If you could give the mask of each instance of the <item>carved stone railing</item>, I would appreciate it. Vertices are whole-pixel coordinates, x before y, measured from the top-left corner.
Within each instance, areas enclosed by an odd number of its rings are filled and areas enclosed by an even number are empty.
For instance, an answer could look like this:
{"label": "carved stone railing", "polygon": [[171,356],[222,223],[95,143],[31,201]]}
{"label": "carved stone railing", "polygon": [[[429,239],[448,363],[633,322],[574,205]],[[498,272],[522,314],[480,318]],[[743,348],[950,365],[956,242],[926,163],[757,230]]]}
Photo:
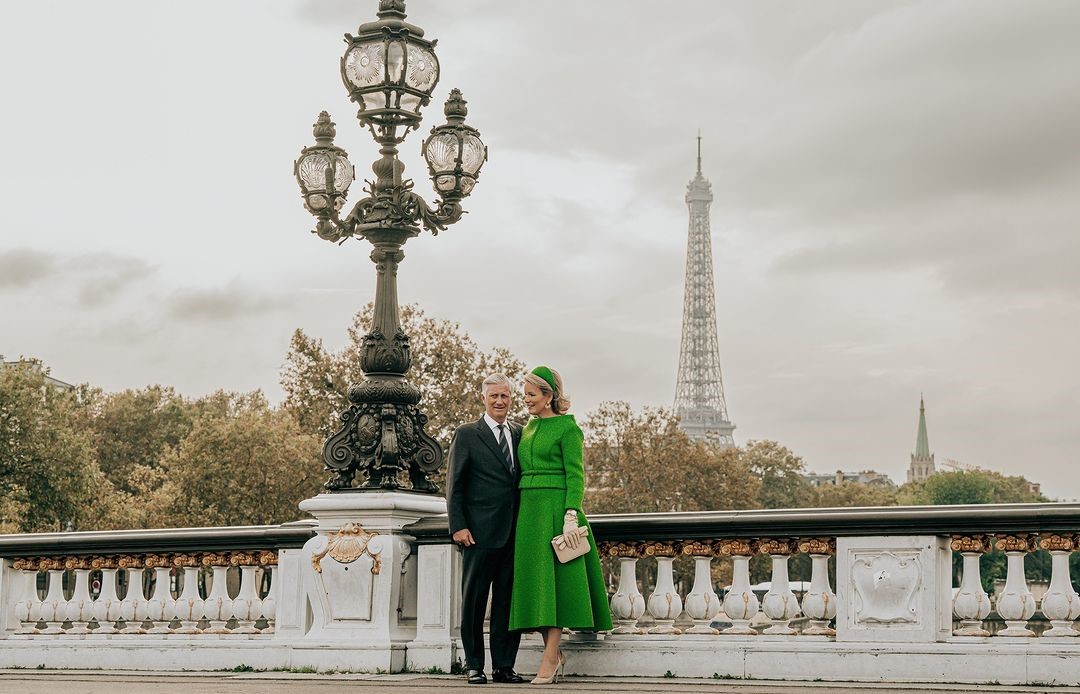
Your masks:
{"label": "carved stone railing", "polygon": [[[613,631],[600,635],[571,635],[567,648],[580,641],[582,650],[571,662],[590,674],[661,675],[667,672],[700,676],[818,679],[923,680],[1080,683],[1080,668],[1063,668],[1061,658],[1080,658],[1080,599],[1073,587],[1068,558],[1080,548],[1080,504],[1019,504],[1013,505],[852,509],[814,509],[688,513],[599,515],[590,518],[601,554],[611,570]],[[419,542],[420,572],[443,571],[451,591],[456,587],[448,572],[454,551],[445,546],[445,518],[427,518],[407,528]],[[1024,556],[1042,548],[1054,557],[1050,589],[1037,608],[1053,627],[1037,636],[1029,624],[1037,609],[1024,577]],[[984,621],[991,615],[991,602],[980,581],[979,558],[995,548],[1008,556],[1008,579],[995,607],[1008,627],[992,636]],[[788,565],[798,556],[809,575],[801,576],[799,596],[792,588]],[[750,564],[766,570],[767,591],[751,588]],[[953,552],[963,556],[959,581],[953,585]],[[420,620],[450,625],[454,621],[421,611]],[[716,569],[731,577],[729,586],[717,585]],[[663,653],[680,654],[678,659],[664,660]],[[455,602],[451,593],[438,604]],[[453,636],[451,625],[442,636]]]}
{"label": "carved stone railing", "polygon": [[313,534],[310,523],[283,526],[37,534],[0,536],[0,556],[4,557],[0,594],[3,610],[0,614],[0,636],[12,640],[145,639],[149,638],[204,639],[228,635],[233,638],[266,639],[275,631],[278,584],[276,573],[279,551],[289,547],[300,547]]}
{"label": "carved stone railing", "polygon": [[[1079,597],[1074,589],[1068,561],[1080,548],[1080,503],[989,506],[778,510],[593,516],[592,527],[607,569],[614,629],[605,633],[571,633],[565,641],[569,672],[593,675],[677,676],[808,680],[931,681],[1080,684]],[[449,542],[443,502],[429,496],[398,493],[324,494],[300,504],[317,519],[280,526],[0,536],[0,667],[85,667],[135,669],[308,668],[361,671],[450,670],[462,657],[459,635],[461,550]],[[1039,550],[1051,554],[1052,577],[1047,595],[1036,605],[1024,577],[1024,557]],[[994,550],[1007,555],[1008,578],[994,606],[981,585],[979,558]],[[534,671],[542,648],[539,639],[526,635],[517,667]],[[990,635],[994,607],[1006,626]],[[1044,618],[1050,628],[1033,630],[1032,618]]]}

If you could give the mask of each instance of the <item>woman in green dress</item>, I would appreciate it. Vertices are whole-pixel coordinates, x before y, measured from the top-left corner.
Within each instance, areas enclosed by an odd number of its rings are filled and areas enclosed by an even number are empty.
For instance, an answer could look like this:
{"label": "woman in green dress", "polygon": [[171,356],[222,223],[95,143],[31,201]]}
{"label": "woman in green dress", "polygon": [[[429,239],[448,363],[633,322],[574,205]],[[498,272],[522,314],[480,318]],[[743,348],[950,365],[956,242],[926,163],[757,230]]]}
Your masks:
{"label": "woman in green dress", "polygon": [[556,558],[550,541],[557,535],[566,534],[568,544],[577,544],[576,536],[568,533],[579,525],[589,525],[582,511],[584,488],[583,435],[572,415],[565,413],[570,404],[564,393],[561,375],[547,367],[541,365],[525,376],[524,401],[532,418],[523,430],[518,448],[521,471],[520,503],[515,532],[514,575],[509,628],[515,630],[540,630],[546,648],[534,684],[548,684],[555,681],[565,662],[559,646],[563,627],[578,630],[610,630],[612,625],[602,570],[591,529],[586,537],[591,549],[585,555],[562,564]]}

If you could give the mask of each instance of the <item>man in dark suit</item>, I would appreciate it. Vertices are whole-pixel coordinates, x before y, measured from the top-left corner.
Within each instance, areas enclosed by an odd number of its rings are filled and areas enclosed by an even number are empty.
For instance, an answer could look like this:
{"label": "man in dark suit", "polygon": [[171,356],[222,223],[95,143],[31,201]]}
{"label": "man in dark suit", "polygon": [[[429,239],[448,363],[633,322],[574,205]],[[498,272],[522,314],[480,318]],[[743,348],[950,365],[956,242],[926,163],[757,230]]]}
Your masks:
{"label": "man in dark suit", "polygon": [[513,670],[521,634],[508,632],[511,590],[513,579],[513,538],[519,497],[518,484],[521,475],[516,450],[522,427],[507,421],[512,397],[510,380],[502,374],[493,374],[484,379],[481,391],[486,413],[478,421],[460,426],[455,432],[450,448],[448,478],[448,506],[449,528],[453,541],[463,547],[463,565],[461,633],[469,684],[486,684],[483,624],[489,591],[491,595],[490,631],[489,635],[494,681],[502,683],[520,683],[525,681]]}

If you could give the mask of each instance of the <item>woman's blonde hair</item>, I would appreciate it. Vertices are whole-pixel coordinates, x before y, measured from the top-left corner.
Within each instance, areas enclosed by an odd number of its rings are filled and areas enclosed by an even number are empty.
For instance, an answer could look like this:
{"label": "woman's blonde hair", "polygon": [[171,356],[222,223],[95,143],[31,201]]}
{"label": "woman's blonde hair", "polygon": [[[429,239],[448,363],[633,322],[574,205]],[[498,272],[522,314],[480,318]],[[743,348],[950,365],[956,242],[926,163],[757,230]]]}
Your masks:
{"label": "woman's blonde hair", "polygon": [[[524,378],[525,382],[537,387],[545,395],[552,395],[551,407],[554,413],[558,415],[566,413],[572,405],[569,397],[564,394],[563,382],[560,374],[556,371],[547,367],[537,367],[533,372],[526,374]],[[537,372],[551,375],[553,383],[541,376]]]}

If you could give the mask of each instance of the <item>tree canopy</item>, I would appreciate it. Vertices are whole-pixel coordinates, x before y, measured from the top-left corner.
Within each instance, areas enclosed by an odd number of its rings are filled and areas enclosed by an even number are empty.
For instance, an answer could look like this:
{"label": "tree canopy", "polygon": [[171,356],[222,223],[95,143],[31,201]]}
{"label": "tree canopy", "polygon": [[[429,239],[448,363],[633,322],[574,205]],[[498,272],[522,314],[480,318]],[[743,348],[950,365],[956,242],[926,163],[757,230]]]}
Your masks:
{"label": "tree canopy", "polygon": [[47,385],[48,371],[37,361],[22,361],[0,366],[0,519],[0,532],[37,532],[61,530],[70,524],[78,527],[93,521],[93,515],[109,498],[109,485],[97,462],[92,433],[83,425],[81,393]]}
{"label": "tree canopy", "polygon": [[693,511],[721,508],[753,508],[760,493],[760,480],[753,476],[736,449],[724,450],[692,440],[678,427],[678,421],[668,410],[648,407],[636,413],[626,402],[605,402],[583,419],[589,508],[599,512]]}

